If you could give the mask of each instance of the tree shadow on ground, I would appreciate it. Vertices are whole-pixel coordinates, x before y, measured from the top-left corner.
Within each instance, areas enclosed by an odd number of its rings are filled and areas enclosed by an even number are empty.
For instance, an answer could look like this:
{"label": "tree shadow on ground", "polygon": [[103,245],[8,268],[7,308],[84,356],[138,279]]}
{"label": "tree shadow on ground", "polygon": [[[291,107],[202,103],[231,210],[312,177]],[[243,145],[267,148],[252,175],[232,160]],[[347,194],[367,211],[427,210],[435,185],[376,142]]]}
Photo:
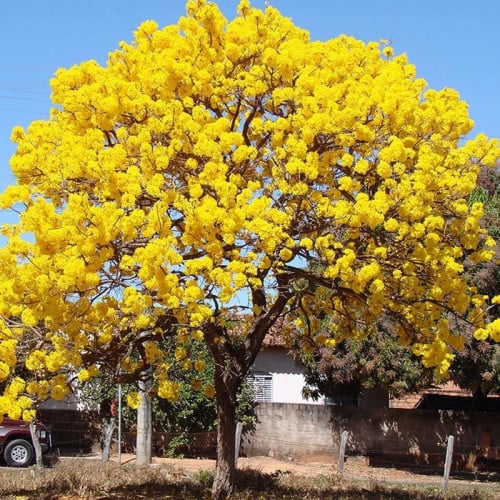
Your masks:
{"label": "tree shadow on ground", "polygon": [[[444,464],[436,465],[422,463],[417,459],[412,459],[412,457],[406,457],[407,462],[403,463],[400,455],[391,456],[390,454],[384,454],[373,452],[367,453],[369,466],[375,468],[391,468],[417,475],[442,477],[444,473]],[[452,462],[452,469],[450,472],[450,479],[497,483],[500,482],[500,463],[497,459],[488,461],[484,460],[475,462],[477,467],[471,470],[467,470],[462,468],[453,469],[457,462],[461,464],[465,463],[466,457],[457,457],[456,462]]]}
{"label": "tree shadow on ground", "polygon": [[500,477],[500,458],[498,444],[498,414],[487,412],[452,410],[413,410],[386,408],[343,407],[331,407],[331,423],[333,432],[339,435],[346,430],[349,434],[346,455],[367,457],[370,466],[399,469],[416,474],[435,475],[443,475],[449,437],[454,435],[454,443],[451,467],[451,477],[459,479],[471,479],[485,481],[498,481]]}
{"label": "tree shadow on ground", "polygon": [[[188,476],[160,476],[136,478],[126,476],[108,477],[107,481],[83,481],[78,484],[67,474],[62,478],[54,477],[32,489],[24,482],[20,488],[2,489],[2,498],[14,499],[20,497],[26,500],[75,500],[84,498],[88,500],[128,500],[132,498],[154,500],[168,499],[199,500],[210,499],[210,488],[214,473],[208,471],[200,471],[192,477]],[[276,499],[293,500],[355,499],[364,500],[392,499],[407,500],[435,500],[442,499],[440,487],[414,487],[407,485],[388,485],[374,481],[361,485],[344,482],[339,476],[331,475],[312,477],[298,477],[287,471],[277,471],[271,474],[249,469],[237,471],[235,494],[231,495],[232,500]],[[459,493],[447,495],[448,500],[478,500],[494,497],[482,496],[476,491],[463,491]],[[149,469],[141,469],[144,473]]]}

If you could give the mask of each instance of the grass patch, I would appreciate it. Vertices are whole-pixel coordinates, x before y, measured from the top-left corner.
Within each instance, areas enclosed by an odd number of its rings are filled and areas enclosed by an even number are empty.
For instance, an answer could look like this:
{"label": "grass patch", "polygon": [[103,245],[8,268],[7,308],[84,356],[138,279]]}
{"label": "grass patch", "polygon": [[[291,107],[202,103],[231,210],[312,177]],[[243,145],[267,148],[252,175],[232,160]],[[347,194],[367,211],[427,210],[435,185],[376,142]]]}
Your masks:
{"label": "grass patch", "polygon": [[[140,466],[133,464],[122,465],[112,462],[104,464],[96,460],[74,458],[63,460],[50,469],[0,469],[0,498],[7,500],[91,500],[168,499],[177,498],[198,500],[209,499],[213,473],[209,471],[200,471],[190,476],[168,465]],[[342,499],[362,499],[435,500],[442,499],[440,488],[433,486],[403,485],[396,487],[374,481],[363,485],[346,482],[336,474],[313,477],[296,476],[287,471],[280,471],[270,474],[250,469],[237,470],[237,489],[232,498],[237,500],[278,499],[316,500],[329,498]],[[498,498],[498,490],[489,492],[485,487],[480,490],[470,489],[450,490],[447,499],[458,500],[486,500]]]}

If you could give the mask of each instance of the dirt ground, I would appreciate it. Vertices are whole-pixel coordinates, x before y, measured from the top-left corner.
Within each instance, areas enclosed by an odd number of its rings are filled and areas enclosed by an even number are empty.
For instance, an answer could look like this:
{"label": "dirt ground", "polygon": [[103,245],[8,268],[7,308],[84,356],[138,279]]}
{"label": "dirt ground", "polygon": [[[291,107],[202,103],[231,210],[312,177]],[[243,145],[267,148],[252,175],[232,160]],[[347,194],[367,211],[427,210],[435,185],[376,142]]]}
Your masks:
{"label": "dirt ground", "polygon": [[[339,475],[338,462],[329,456],[317,456],[300,460],[281,460],[264,456],[256,457],[242,457],[238,459],[238,468],[243,469],[247,468],[270,474],[274,473],[293,474],[300,476],[313,477]],[[441,486],[443,481],[442,475],[421,474],[413,471],[393,468],[376,467],[370,466],[366,458],[362,457],[347,457],[342,474],[342,480],[357,482],[364,481],[375,483],[398,483],[425,484]],[[153,464],[167,464],[189,475],[195,474],[200,471],[213,471],[215,467],[215,460],[203,459],[191,459],[187,458],[177,459],[153,457]],[[469,487],[478,487],[485,484],[473,478],[457,478],[452,475],[450,479],[450,485],[452,484]],[[135,462],[135,455],[121,455],[121,463]],[[500,483],[489,483],[490,487],[498,488],[499,498],[500,500]],[[113,456],[111,460],[118,460],[118,456]]]}

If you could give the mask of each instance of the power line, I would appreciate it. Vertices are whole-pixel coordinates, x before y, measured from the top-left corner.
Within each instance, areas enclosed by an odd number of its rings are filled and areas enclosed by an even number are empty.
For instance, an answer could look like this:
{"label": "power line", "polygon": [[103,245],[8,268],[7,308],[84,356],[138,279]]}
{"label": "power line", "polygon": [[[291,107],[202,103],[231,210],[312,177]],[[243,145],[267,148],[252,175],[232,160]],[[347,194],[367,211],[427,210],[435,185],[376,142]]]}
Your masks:
{"label": "power line", "polygon": [[26,101],[44,103],[50,103],[50,99],[44,100],[37,99],[25,97],[14,97],[14,98],[10,96],[0,95],[0,99],[9,99],[15,101]]}
{"label": "power line", "polygon": [[32,89],[30,88],[10,87],[0,87],[0,91],[13,92],[25,93],[42,94],[47,94],[47,92],[45,91]]}

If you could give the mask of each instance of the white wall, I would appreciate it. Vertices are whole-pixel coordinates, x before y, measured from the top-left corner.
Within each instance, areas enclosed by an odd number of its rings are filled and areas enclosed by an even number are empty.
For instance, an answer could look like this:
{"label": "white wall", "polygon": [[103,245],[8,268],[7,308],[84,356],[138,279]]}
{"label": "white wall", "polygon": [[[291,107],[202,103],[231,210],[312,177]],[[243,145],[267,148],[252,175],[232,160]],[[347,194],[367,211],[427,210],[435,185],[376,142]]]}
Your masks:
{"label": "white wall", "polygon": [[302,368],[287,351],[285,348],[275,347],[268,347],[261,351],[258,355],[252,368],[253,372],[263,372],[272,374],[272,402],[281,403],[323,404],[324,404],[324,398],[317,401],[309,399],[304,399],[302,395],[302,390],[305,384]]}

